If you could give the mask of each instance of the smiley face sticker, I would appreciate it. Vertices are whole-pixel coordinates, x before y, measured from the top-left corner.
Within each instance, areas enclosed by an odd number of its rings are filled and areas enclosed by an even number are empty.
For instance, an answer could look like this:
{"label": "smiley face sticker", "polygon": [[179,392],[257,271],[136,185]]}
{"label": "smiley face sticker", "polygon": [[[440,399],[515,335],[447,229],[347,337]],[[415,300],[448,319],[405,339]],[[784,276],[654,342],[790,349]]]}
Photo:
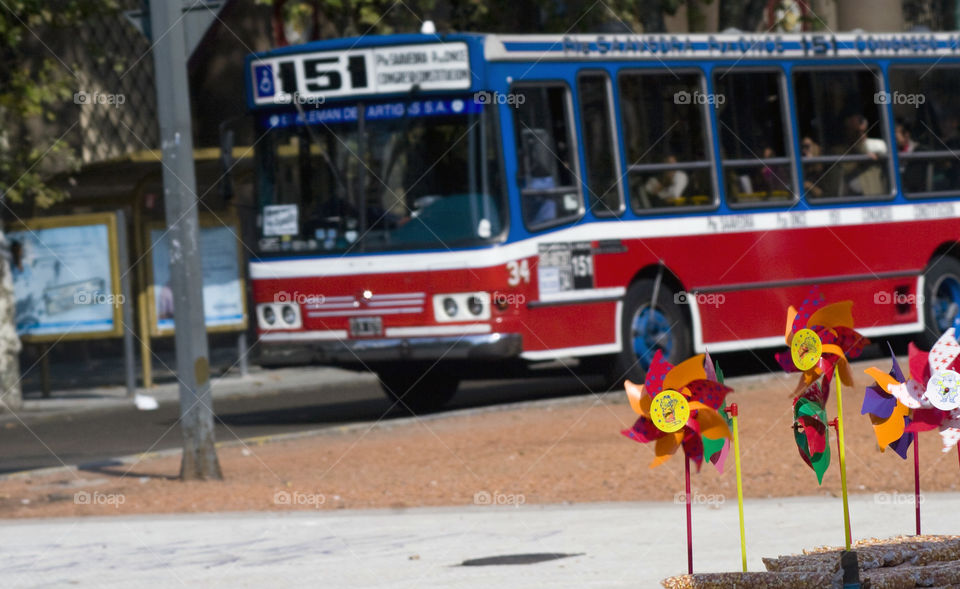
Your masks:
{"label": "smiley face sticker", "polygon": [[686,425],[690,415],[690,409],[686,398],[680,393],[674,390],[665,390],[657,395],[651,402],[651,417],[654,424],[661,432],[672,433],[678,431]]}
{"label": "smiley face sticker", "polygon": [[933,376],[928,382],[925,394],[926,399],[936,408],[946,411],[950,411],[954,409],[960,408],[960,374],[951,370],[944,370]]}
{"label": "smiley face sticker", "polygon": [[822,343],[818,334],[814,331],[810,329],[804,328],[795,333],[791,342],[791,354],[794,365],[801,371],[806,371],[816,366],[820,359],[822,354]]}

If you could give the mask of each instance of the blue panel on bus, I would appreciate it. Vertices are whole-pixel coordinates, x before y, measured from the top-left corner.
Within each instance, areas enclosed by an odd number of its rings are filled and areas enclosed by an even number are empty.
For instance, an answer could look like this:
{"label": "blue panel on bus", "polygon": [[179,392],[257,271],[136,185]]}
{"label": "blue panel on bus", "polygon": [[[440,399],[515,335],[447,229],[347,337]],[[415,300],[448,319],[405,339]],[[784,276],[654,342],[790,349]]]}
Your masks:
{"label": "blue panel on bus", "polygon": [[254,73],[256,80],[256,95],[261,98],[271,97],[276,94],[276,89],[274,79],[273,66],[269,64],[254,66]]}
{"label": "blue panel on bus", "polygon": [[[481,112],[483,105],[482,101],[476,100],[472,97],[449,99],[430,99],[405,102],[401,101],[365,105],[365,117],[366,121],[400,119],[405,116],[420,117],[468,114],[477,114]],[[262,118],[262,125],[273,128],[284,128],[293,126],[346,123],[357,122],[357,105],[346,105],[335,107],[305,110],[302,114],[294,112],[273,114]]]}

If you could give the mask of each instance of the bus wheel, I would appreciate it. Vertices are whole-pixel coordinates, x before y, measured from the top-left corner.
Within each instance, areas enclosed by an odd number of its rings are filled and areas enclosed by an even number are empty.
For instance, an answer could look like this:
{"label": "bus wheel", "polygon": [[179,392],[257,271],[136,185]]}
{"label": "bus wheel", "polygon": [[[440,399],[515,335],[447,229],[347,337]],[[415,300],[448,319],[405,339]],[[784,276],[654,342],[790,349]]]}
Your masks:
{"label": "bus wheel", "polygon": [[690,322],[680,306],[676,304],[672,290],[662,283],[655,305],[651,305],[655,281],[648,279],[635,281],[628,290],[623,301],[622,330],[623,349],[615,357],[608,379],[611,386],[618,386],[626,379],[642,383],[656,350],[662,351],[664,360],[676,364],[688,358],[692,352]]}
{"label": "bus wheel", "polygon": [[925,292],[924,313],[925,329],[920,339],[920,343],[923,348],[929,349],[946,330],[953,327],[960,332],[960,262],[952,257],[944,256],[932,264],[924,273]]}
{"label": "bus wheel", "polygon": [[439,410],[452,399],[459,385],[459,379],[445,370],[441,366],[413,368],[407,366],[381,370],[377,372],[382,388],[390,400],[403,411],[414,414],[430,413]]}

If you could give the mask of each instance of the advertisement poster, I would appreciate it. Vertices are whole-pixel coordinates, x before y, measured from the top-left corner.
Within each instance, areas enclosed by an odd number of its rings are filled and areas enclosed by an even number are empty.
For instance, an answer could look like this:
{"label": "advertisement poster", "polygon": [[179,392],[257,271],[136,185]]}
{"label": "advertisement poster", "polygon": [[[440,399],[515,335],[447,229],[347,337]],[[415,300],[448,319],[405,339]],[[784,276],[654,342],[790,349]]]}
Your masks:
{"label": "advertisement poster", "polygon": [[[218,328],[226,330],[245,328],[245,311],[244,290],[240,269],[239,242],[234,229],[229,226],[219,225],[200,228],[200,248],[203,283],[204,315],[207,329]],[[174,328],[174,300],[170,281],[169,252],[166,230],[162,228],[150,229],[152,271],[153,275],[153,309],[152,326],[155,333],[170,333]]]}
{"label": "advertisement poster", "polygon": [[[16,326],[19,335],[29,337],[44,336],[49,340],[63,335],[76,336],[86,334],[115,335],[119,329],[117,311],[122,303],[112,266],[113,255],[108,220],[98,224],[82,224],[67,226],[14,230],[6,234],[20,263],[12,270],[16,302]],[[61,221],[66,224],[79,222],[79,218],[62,217],[43,219],[43,224],[48,225]]]}

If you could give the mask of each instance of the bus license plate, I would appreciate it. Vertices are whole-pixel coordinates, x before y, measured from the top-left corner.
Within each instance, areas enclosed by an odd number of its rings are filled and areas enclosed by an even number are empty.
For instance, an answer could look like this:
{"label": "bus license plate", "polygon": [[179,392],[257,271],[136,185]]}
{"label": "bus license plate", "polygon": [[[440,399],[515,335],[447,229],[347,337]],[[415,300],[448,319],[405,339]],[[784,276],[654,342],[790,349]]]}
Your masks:
{"label": "bus license plate", "polygon": [[382,318],[378,316],[376,317],[355,317],[350,319],[350,334],[354,337],[370,337],[381,336],[383,332]]}

